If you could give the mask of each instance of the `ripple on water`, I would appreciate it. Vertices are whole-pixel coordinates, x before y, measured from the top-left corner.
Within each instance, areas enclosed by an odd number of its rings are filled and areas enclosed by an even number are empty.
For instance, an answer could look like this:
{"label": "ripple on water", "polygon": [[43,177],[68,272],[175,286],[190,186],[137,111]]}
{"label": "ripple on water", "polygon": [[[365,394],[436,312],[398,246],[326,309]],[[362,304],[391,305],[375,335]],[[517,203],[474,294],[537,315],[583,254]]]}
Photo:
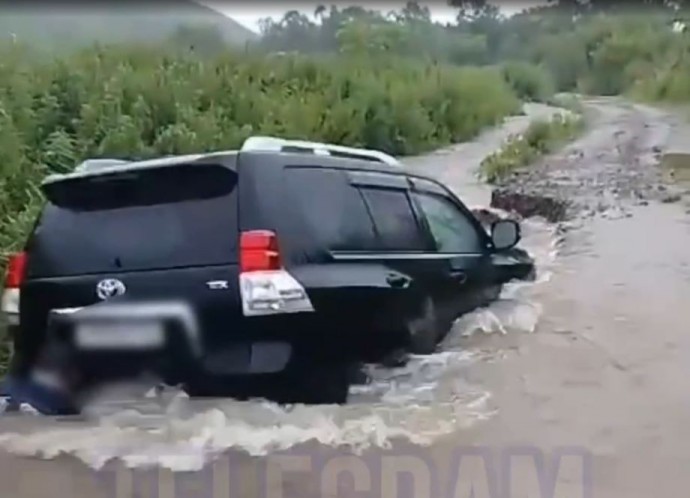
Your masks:
{"label": "ripple on water", "polygon": [[101,405],[89,422],[63,429],[34,427],[30,433],[0,434],[0,446],[13,453],[52,459],[62,453],[71,454],[93,468],[99,468],[115,457],[132,467],[158,465],[178,471],[198,470],[213,456],[232,448],[257,456],[312,441],[331,446],[347,445],[356,451],[371,447],[386,447],[395,439],[405,439],[415,444],[426,445],[443,435],[468,427],[492,415],[486,404],[489,394],[464,382],[461,371],[474,361],[470,353],[446,352],[426,357],[414,357],[404,368],[389,370],[370,367],[372,382],[363,386],[353,386],[351,403],[346,406],[308,406],[302,405],[282,406],[263,400],[240,402],[232,400],[190,400],[181,392],[176,393],[156,412],[151,405],[139,407],[137,401]]}
{"label": "ripple on water", "polygon": [[[197,470],[216,455],[229,449],[242,450],[252,455],[263,455],[311,441],[330,446],[347,445],[355,451],[371,447],[386,447],[395,439],[404,439],[418,445],[428,445],[441,436],[467,428],[494,415],[489,405],[490,393],[466,381],[464,373],[477,359],[471,351],[463,350],[463,337],[477,330],[489,332],[533,331],[542,310],[535,293],[536,283],[514,283],[506,286],[500,299],[488,307],[465,316],[456,323],[442,346],[443,351],[427,356],[413,356],[405,367],[394,369],[368,366],[369,384],[351,387],[351,402],[345,406],[282,406],[262,400],[242,402],[231,400],[189,400],[183,392],[171,390],[156,398],[146,398],[141,390],[134,388],[129,395],[119,393],[94,402],[87,414],[87,420],[62,427],[38,418],[27,431],[0,434],[0,447],[16,454],[54,459],[58,454],[71,454],[93,468],[100,468],[109,460],[118,458],[131,467],[157,465],[178,471]],[[541,221],[525,221],[523,225],[523,246],[535,257],[539,271],[537,283],[549,280],[558,246],[554,228]]]}

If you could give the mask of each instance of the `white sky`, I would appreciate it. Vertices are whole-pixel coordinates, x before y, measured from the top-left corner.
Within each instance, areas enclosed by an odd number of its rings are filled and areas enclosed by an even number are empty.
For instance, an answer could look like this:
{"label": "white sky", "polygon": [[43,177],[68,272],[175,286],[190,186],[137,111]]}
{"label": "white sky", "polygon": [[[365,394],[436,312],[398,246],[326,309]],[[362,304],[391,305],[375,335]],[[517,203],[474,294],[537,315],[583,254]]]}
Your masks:
{"label": "white sky", "polygon": [[[354,0],[350,2],[323,1],[307,2],[299,2],[287,4],[283,3],[260,2],[254,6],[228,3],[221,0],[201,0],[200,2],[231,17],[253,31],[258,32],[258,21],[263,18],[268,17],[279,19],[289,10],[298,10],[309,14],[312,19],[315,8],[320,4],[328,5],[335,3],[342,6],[358,4],[370,9],[385,12],[401,8],[405,5],[405,1],[397,2],[390,1],[384,2],[358,2]],[[419,1],[421,5],[429,7],[433,21],[444,23],[453,21],[457,13],[457,9],[450,7],[446,4],[441,2]],[[538,4],[543,2],[533,1],[511,1],[499,6],[504,13],[509,15],[518,12],[531,5]]]}

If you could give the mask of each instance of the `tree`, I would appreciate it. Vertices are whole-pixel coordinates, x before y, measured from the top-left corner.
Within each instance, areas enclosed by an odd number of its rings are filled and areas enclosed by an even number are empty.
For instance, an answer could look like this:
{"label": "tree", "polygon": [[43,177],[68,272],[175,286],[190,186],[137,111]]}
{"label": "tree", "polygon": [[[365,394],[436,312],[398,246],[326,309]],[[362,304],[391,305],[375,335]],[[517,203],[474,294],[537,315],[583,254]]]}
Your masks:
{"label": "tree", "polygon": [[270,49],[277,48],[283,51],[292,51],[311,52],[318,51],[318,26],[313,22],[304,14],[296,10],[289,11],[277,22],[268,19],[260,21],[260,27],[262,35],[262,40],[261,44],[265,47]]}
{"label": "tree", "polygon": [[448,5],[458,8],[458,13],[457,18],[459,22],[470,20],[483,15],[489,11],[498,11],[498,8],[490,3],[486,0],[448,0]]}
{"label": "tree", "polygon": [[560,5],[581,13],[607,12],[625,10],[637,10],[646,8],[676,10],[676,8],[686,7],[690,2],[687,0],[627,0],[623,1],[603,0],[546,0],[549,4],[556,5]]}
{"label": "tree", "polygon": [[418,2],[414,1],[408,1],[400,12],[395,15],[398,22],[409,23],[417,22],[426,23],[431,23],[431,16],[429,8],[420,6]]}

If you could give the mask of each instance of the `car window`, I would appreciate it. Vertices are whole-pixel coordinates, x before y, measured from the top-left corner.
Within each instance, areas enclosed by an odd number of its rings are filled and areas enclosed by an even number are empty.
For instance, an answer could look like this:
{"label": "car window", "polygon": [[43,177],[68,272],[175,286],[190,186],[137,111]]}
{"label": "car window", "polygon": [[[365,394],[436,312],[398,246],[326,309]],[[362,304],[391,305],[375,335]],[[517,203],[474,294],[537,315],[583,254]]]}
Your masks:
{"label": "car window", "polygon": [[420,192],[413,194],[427,220],[439,252],[456,253],[478,253],[484,251],[484,239],[470,218],[455,205],[451,200],[444,196]]}
{"label": "car window", "polygon": [[377,243],[373,223],[361,196],[355,187],[349,184],[345,175],[342,171],[324,168],[292,167],[287,169],[287,185],[299,205],[302,220],[309,226],[309,233],[315,236],[319,245],[330,250],[375,250]]}
{"label": "car window", "polygon": [[420,251],[425,249],[424,237],[420,229],[409,199],[405,190],[374,187],[366,187],[359,188],[372,216],[381,245],[381,249],[395,251]]}
{"label": "car window", "polygon": [[237,259],[237,174],[221,166],[181,166],[173,168],[160,168],[118,175],[98,176],[55,183],[46,189],[48,201],[29,241],[32,259],[29,271],[32,277],[66,276],[113,271],[136,271],[234,263]]}

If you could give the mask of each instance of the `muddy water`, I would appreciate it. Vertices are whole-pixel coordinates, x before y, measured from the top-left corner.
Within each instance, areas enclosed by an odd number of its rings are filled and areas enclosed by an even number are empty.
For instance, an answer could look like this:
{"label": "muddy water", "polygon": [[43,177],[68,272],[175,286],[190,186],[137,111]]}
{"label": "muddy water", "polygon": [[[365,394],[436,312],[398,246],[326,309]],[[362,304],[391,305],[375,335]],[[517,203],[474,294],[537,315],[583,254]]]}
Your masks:
{"label": "muddy water", "polygon": [[[536,298],[544,304],[544,312],[534,335],[517,340],[514,349],[508,350],[500,367],[478,364],[470,378],[490,387],[498,414],[470,438],[483,444],[528,444],[549,452],[560,446],[576,446],[591,455],[596,496],[635,497],[659,493],[663,496],[681,496],[690,483],[687,472],[690,456],[686,426],[690,411],[688,392],[690,338],[688,334],[690,285],[690,218],[679,204],[630,208],[632,217],[616,220],[594,219],[586,227],[571,235],[559,257],[558,274],[538,291]],[[507,340],[494,347],[507,348]]]}
{"label": "muddy water", "polygon": [[[690,402],[684,387],[690,341],[687,331],[690,289],[690,226],[683,199],[674,203],[640,202],[660,191],[652,158],[678,131],[678,122],[663,113],[614,101],[589,102],[592,131],[568,149],[539,165],[533,179],[520,178],[521,185],[550,192],[566,190],[580,208],[574,222],[558,228],[533,219],[525,224],[525,244],[538,258],[542,276],[537,284],[508,286],[501,301],[456,323],[441,352],[428,358],[415,358],[404,368],[392,371],[373,369],[371,385],[353,387],[352,402],[348,407],[278,407],[269,403],[224,401],[201,406],[170,394],[168,399],[100,406],[100,415],[91,421],[3,420],[0,426],[0,496],[131,496],[145,470],[131,475],[109,457],[118,457],[130,468],[153,464],[176,470],[196,470],[222,452],[221,467],[243,477],[239,489],[226,483],[215,496],[261,496],[282,491],[285,497],[336,495],[324,490],[324,474],[309,467],[280,483],[260,473],[267,456],[287,449],[298,455],[322,455],[334,448],[347,455],[356,450],[368,470],[381,469],[380,456],[390,453],[422,456],[432,470],[428,487],[423,479],[416,496],[442,496],[453,482],[457,452],[472,446],[497,451],[519,444],[548,455],[561,445],[578,448],[592,459],[594,496],[648,496],[651,490],[684,493],[690,483],[684,472],[690,457],[683,424],[690,414]],[[424,167],[452,185],[470,205],[487,205],[489,191],[473,176],[474,167],[508,135],[526,124],[529,118],[520,117],[474,142],[411,161],[413,167]],[[139,496],[198,496],[178,491],[196,480],[208,485],[208,477],[183,472],[175,484],[165,471],[152,489],[139,490]],[[558,473],[559,496],[583,496],[582,477]],[[359,496],[392,495],[390,480],[379,475]],[[516,472],[518,489],[534,487],[530,472]],[[338,491],[338,497],[358,494],[353,486]],[[119,488],[108,480],[114,473],[122,477]],[[540,106],[532,112],[554,112]],[[521,496],[547,496],[533,491]]]}

